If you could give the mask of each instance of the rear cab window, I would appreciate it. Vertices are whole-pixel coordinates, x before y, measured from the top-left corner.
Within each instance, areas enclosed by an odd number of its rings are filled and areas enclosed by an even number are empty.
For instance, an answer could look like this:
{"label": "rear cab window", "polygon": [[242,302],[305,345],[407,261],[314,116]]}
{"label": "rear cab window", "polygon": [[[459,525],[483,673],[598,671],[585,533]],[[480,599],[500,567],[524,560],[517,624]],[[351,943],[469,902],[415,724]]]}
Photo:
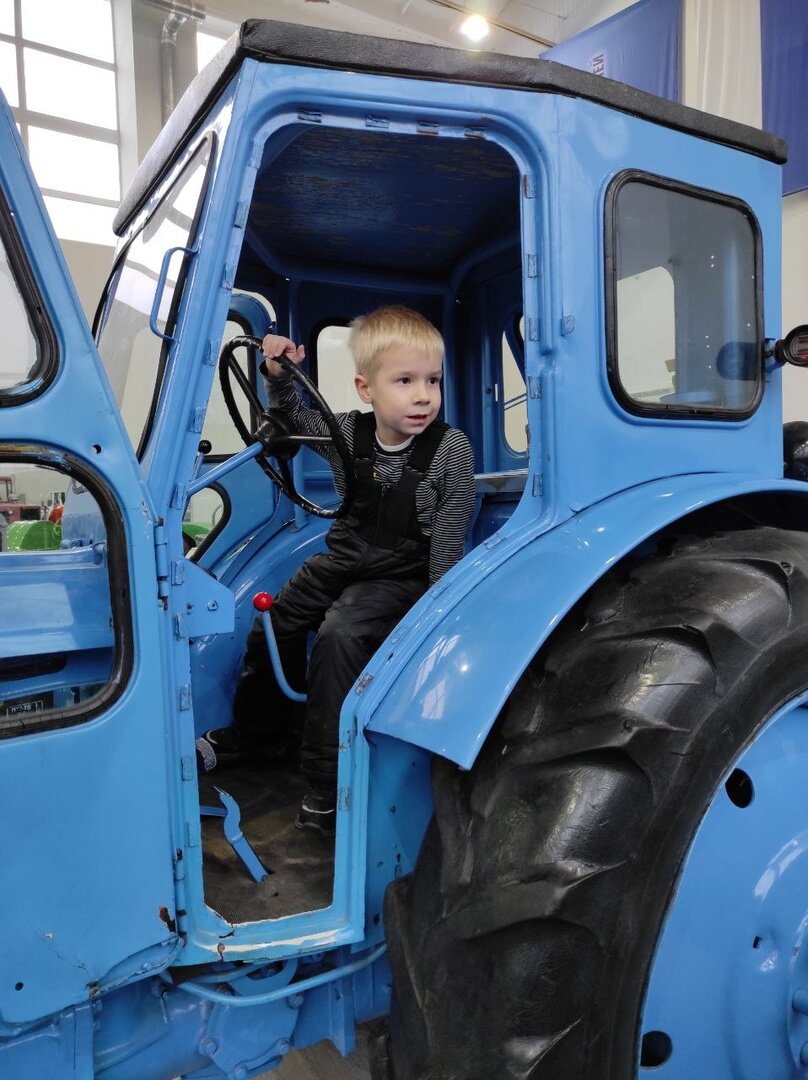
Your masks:
{"label": "rear cab window", "polygon": [[762,391],[762,345],[759,229],[750,209],[742,202],[645,174],[629,173],[615,179],[607,196],[607,338],[609,379],[614,393],[626,410],[643,415],[742,419],[754,412]]}
{"label": "rear cab window", "polygon": [[348,344],[350,325],[330,323],[322,326],[316,333],[314,348],[314,367],[317,386],[334,412],[370,411],[371,406],[361,401],[354,387],[355,366]]}

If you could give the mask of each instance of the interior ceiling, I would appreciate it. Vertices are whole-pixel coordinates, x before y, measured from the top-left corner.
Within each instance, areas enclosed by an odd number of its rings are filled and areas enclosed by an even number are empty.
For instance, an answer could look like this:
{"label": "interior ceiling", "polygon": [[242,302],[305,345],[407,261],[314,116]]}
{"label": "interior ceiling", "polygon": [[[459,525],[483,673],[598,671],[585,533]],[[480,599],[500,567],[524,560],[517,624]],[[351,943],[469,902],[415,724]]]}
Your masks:
{"label": "interior ceiling", "polygon": [[257,182],[247,227],[247,242],[274,271],[296,277],[296,267],[345,265],[444,281],[465,256],[511,238],[518,247],[519,211],[519,174],[513,159],[495,144],[484,140],[445,139],[309,127],[277,157],[270,141]]}
{"label": "interior ceiling", "polygon": [[[211,32],[228,28],[217,23],[236,24],[247,18],[262,17],[334,29],[463,48],[469,44],[458,30],[467,13],[480,12],[492,22],[491,32],[478,47],[492,51],[536,57],[549,45],[565,39],[585,24],[588,10],[604,6],[602,0],[450,0],[206,0],[192,5],[202,14]],[[188,9],[188,0],[177,7]]]}

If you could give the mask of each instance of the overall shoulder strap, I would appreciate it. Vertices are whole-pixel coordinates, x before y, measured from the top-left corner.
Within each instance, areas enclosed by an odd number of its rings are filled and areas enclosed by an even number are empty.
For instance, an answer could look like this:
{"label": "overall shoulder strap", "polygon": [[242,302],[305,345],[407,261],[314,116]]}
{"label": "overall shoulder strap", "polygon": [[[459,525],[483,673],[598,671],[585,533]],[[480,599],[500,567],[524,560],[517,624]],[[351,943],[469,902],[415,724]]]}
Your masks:
{"label": "overall shoulder strap", "polygon": [[365,413],[357,413],[354,432],[354,457],[358,460],[367,460],[373,458],[373,443],[376,426],[374,413],[370,411]]}
{"label": "overall shoulder strap", "polygon": [[424,475],[428,471],[438,447],[449,427],[447,423],[440,421],[435,421],[414,440],[414,447],[407,461],[407,468]]}

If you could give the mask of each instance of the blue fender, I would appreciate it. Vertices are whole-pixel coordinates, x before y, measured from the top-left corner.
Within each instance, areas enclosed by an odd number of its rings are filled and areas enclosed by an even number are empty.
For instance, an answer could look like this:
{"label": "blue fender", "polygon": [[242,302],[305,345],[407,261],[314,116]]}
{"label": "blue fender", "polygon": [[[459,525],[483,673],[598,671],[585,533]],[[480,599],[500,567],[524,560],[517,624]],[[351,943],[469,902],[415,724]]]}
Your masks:
{"label": "blue fender", "polygon": [[736,496],[767,492],[790,493],[808,499],[808,485],[792,481],[773,481],[741,475],[699,474],[669,478],[634,487],[602,501],[542,533],[540,523],[502,529],[495,537],[498,542],[476,548],[426,594],[377,653],[358,682],[357,723],[369,732],[384,733],[442,756],[467,769],[472,766],[498,714],[533,657],[568,611],[613,565],[662,528],[701,508]]}

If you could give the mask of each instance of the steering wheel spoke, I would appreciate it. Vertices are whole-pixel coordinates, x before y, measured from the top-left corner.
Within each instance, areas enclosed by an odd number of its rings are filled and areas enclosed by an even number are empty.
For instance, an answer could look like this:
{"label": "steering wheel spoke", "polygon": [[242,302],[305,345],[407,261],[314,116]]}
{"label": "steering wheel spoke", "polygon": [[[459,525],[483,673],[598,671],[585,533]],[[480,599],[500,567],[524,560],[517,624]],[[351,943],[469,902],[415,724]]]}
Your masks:
{"label": "steering wheel spoke", "polygon": [[[328,435],[305,435],[296,431],[282,409],[265,409],[248,376],[234,357],[235,350],[241,347],[261,351],[261,340],[252,336],[242,335],[232,338],[223,349],[219,360],[219,375],[222,392],[228,412],[241,438],[249,446],[259,440],[263,449],[257,460],[262,469],[287,497],[308,512],[318,517],[333,518],[345,515],[353,500],[355,491],[355,474],[353,460],[335,415],[314,383],[288,358],[282,356],[275,359],[281,366],[309,395],[312,405],[321,415],[329,431]],[[345,493],[340,506],[333,508],[319,506],[297,491],[288,463],[301,446],[319,447],[332,446],[340,459],[345,477]],[[232,382],[234,378],[247,400],[253,416],[262,418],[255,433],[249,430],[236,403]]]}

